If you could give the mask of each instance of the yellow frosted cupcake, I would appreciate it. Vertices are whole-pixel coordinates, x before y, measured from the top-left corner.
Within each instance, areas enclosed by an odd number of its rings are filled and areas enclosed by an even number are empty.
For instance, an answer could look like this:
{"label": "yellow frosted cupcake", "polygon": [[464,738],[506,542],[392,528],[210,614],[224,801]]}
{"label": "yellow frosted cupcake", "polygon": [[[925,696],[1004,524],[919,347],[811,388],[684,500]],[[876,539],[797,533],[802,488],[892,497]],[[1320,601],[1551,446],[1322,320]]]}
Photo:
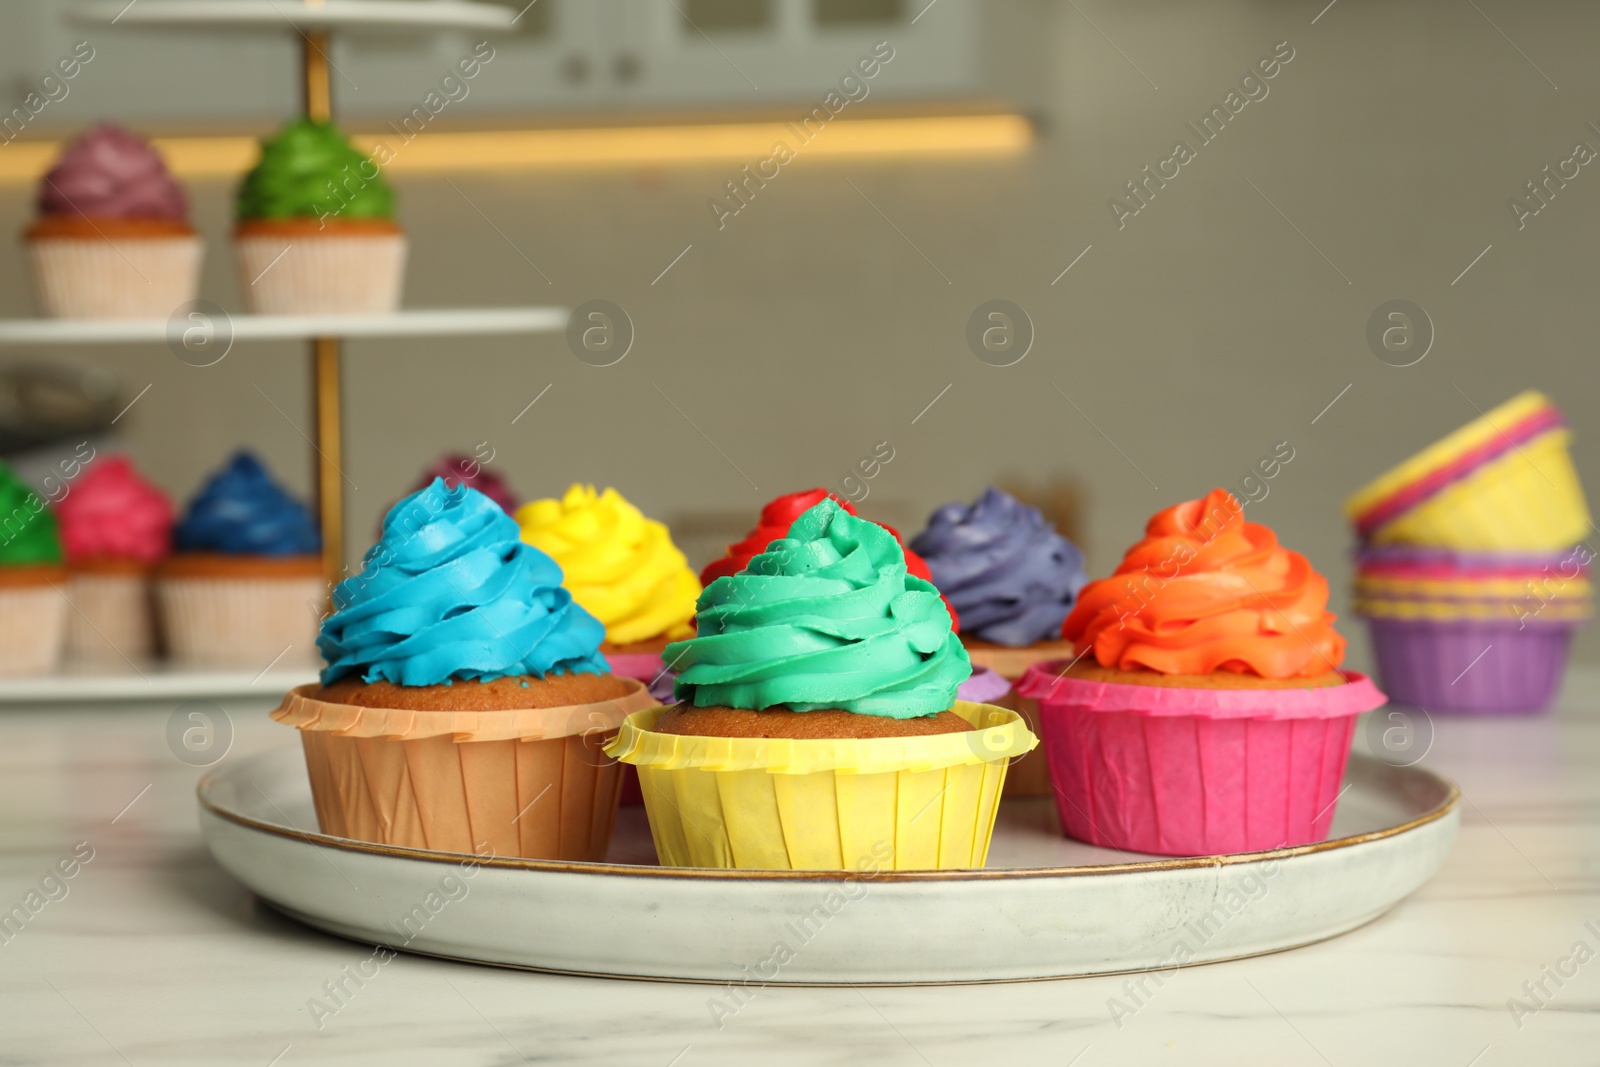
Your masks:
{"label": "yellow frosted cupcake", "polygon": [[574,484],[561,499],[541,499],[524,504],[515,513],[523,541],[543,551],[559,564],[565,576],[564,584],[577,602],[604,625],[607,639],[601,649],[616,674],[651,682],[662,670],[661,654],[667,643],[690,635],[700,584],[663,523],[649,519],[611,487],[598,493],[593,485]]}

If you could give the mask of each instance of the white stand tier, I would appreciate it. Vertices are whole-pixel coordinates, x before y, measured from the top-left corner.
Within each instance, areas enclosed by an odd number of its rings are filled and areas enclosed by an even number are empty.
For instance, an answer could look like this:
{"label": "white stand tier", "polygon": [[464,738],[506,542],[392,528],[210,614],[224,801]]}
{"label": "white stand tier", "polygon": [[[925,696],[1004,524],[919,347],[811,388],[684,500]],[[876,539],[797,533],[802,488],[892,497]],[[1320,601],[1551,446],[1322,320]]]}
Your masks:
{"label": "white stand tier", "polygon": [[402,30],[435,31],[455,29],[501,31],[512,29],[519,14],[506,7],[452,0],[435,0],[423,4],[414,0],[326,0],[322,3],[309,3],[304,0],[135,0],[96,0],[71,11],[71,18],[81,23],[170,29],[174,28],[320,30]]}
{"label": "white stand tier", "polygon": [[522,308],[496,308],[418,309],[385,314],[280,316],[230,315],[205,321],[182,319],[0,319],[0,345],[88,344],[101,343],[182,342],[184,331],[197,326],[209,329],[218,341],[238,341],[305,340],[321,337],[358,338],[486,335],[558,332],[564,329],[570,312],[560,307],[530,307]]}

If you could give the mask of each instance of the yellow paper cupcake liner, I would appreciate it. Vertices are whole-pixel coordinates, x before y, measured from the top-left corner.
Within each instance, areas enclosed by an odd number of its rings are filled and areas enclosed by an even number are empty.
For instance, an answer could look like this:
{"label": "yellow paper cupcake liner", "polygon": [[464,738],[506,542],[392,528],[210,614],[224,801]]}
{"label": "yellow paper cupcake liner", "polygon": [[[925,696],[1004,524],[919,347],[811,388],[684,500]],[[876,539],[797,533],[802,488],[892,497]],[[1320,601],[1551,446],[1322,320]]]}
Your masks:
{"label": "yellow paper cupcake liner", "polygon": [[978,729],[971,732],[910,737],[811,740],[700,737],[654,733],[651,729],[664,707],[630,714],[606,752],[637,767],[659,862],[667,866],[800,870],[973,868],[984,866],[1008,759],[1028,752],[1039,743],[1016,712],[991,705],[957,702],[953,710]]}
{"label": "yellow paper cupcake liner", "polygon": [[1541,392],[1529,390],[1505,402],[1456,430],[1382,475],[1348,498],[1345,505],[1346,516],[1353,520],[1394,493],[1497,438],[1507,430],[1552,404]]}
{"label": "yellow paper cupcake liner", "polygon": [[1551,430],[1491,461],[1375,530],[1371,538],[1374,544],[1405,543],[1468,550],[1561,550],[1584,540],[1590,529],[1590,517],[1584,494],[1568,450],[1569,431]]}
{"label": "yellow paper cupcake liner", "polygon": [[1514,579],[1460,580],[1434,579],[1399,579],[1370,576],[1358,576],[1353,585],[1358,596],[1398,596],[1411,595],[1437,597],[1487,598],[1500,597],[1518,598],[1537,595],[1545,599],[1589,598],[1592,593],[1591,583],[1585,579],[1568,579],[1557,576],[1532,576]]}
{"label": "yellow paper cupcake liner", "polygon": [[1541,622],[1580,621],[1589,619],[1593,613],[1592,602],[1586,599],[1579,601],[1549,601],[1541,603],[1533,599],[1516,601],[1446,602],[1357,598],[1352,607],[1356,614],[1376,618],[1447,621],[1456,620],[1536,620]]}

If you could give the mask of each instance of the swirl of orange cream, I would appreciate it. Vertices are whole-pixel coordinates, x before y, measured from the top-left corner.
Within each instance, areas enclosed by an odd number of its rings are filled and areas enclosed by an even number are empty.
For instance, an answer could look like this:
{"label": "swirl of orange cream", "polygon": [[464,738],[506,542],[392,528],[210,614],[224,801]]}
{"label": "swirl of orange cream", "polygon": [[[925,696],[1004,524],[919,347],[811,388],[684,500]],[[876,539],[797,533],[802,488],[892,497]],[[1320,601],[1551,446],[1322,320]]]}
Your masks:
{"label": "swirl of orange cream", "polygon": [[1157,513],[1147,524],[1145,538],[1130,548],[1112,576],[1088,584],[1062,627],[1062,637],[1075,641],[1079,656],[1091,648],[1101,667],[1128,670],[1147,669],[1166,674],[1202,675],[1222,670],[1280,679],[1319,675],[1335,669],[1342,660],[1346,641],[1332,627],[1336,617],[1326,610],[1329,585],[1301,554],[1283,548],[1270,528],[1244,520],[1242,506],[1230,493],[1216,488],[1203,499],[1181,503]]}

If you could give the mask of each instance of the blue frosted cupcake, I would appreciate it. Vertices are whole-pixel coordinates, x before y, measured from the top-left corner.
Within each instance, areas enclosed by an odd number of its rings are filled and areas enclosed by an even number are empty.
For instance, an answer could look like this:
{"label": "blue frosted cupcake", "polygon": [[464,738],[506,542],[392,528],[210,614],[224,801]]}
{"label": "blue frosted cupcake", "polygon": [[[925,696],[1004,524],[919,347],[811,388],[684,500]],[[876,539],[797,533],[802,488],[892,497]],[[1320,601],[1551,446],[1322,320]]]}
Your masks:
{"label": "blue frosted cupcake", "polygon": [[621,784],[620,767],[600,750],[628,713],[656,705],[641,682],[613,676],[599,650],[605,629],[562,588],[563,572],[549,556],[521,542],[518,525],[484,493],[437,479],[390,510],[380,540],[366,555],[360,573],[338,584],[317,642],[326,663],[319,683],[290,691],[273,718],[300,729],[319,822],[324,833],[404,847],[576,860],[604,859]]}
{"label": "blue frosted cupcake", "polygon": [[276,483],[254,454],[240,450],[200,488],[173,531],[174,552],[160,564],[156,573],[157,601],[168,651],[176,662],[198,666],[234,666],[261,671],[270,665],[305,664],[314,656],[316,628],[324,597],[319,533],[307,507]]}
{"label": "blue frosted cupcake", "polygon": [[[911,540],[910,546],[926,560],[935,586],[957,611],[960,636],[975,669],[988,668],[1014,684],[1036,662],[1073,657],[1073,644],[1060,638],[1060,629],[1086,579],[1082,555],[1076,546],[1056,531],[1038,510],[991,486],[973,504],[950,503],[932,513],[927,528]],[[1006,781],[1006,796],[1048,795],[1051,789],[1045,761],[1037,757],[1013,767]],[[1020,712],[1031,730],[1038,731],[1036,702],[1013,691],[993,702]]]}

